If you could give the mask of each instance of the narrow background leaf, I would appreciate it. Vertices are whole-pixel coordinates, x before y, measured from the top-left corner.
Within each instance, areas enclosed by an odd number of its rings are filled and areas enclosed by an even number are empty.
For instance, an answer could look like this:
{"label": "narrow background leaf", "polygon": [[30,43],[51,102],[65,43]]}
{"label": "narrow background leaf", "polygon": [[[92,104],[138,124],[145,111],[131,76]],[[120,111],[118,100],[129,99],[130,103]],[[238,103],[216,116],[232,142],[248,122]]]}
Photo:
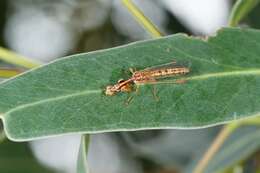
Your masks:
{"label": "narrow background leaf", "polygon": [[89,135],[82,135],[81,143],[78,156],[77,167],[77,173],[88,173],[89,171],[89,169],[87,163],[87,157],[89,142]]}
{"label": "narrow background leaf", "polygon": [[[246,159],[256,151],[259,149],[260,143],[260,131],[259,127],[253,126],[246,126],[238,128],[227,140],[226,140],[224,144],[208,164],[204,172],[205,173],[218,172],[222,172],[240,162]],[[196,164],[201,157],[199,154],[194,160],[194,161],[190,166],[185,172],[192,172],[193,169]]]}
{"label": "narrow background leaf", "polygon": [[229,20],[229,26],[237,26],[242,19],[247,16],[250,11],[256,6],[257,6],[260,1],[258,0],[237,0],[234,6],[233,6]]}
{"label": "narrow background leaf", "polygon": [[259,149],[260,143],[260,131],[259,127],[249,126],[245,127],[242,127],[238,129],[232,134],[221,148],[219,152],[213,157],[205,171],[209,173],[215,170],[219,171],[220,172],[236,164],[244,159],[246,159],[258,149]]}

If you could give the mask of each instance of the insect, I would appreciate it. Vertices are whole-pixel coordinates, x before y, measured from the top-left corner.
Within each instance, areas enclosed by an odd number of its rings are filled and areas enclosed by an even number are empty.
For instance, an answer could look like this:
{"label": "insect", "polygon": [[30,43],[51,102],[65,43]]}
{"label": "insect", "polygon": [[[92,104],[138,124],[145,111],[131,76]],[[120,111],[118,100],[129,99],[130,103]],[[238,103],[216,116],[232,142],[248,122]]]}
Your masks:
{"label": "insect", "polygon": [[[132,92],[133,90],[133,84],[135,84],[138,86],[142,84],[155,84],[160,82],[158,80],[164,78],[177,76],[186,74],[190,72],[190,69],[187,67],[179,65],[177,65],[175,61],[171,63],[165,64],[158,66],[153,67],[144,69],[144,70],[137,71],[131,68],[130,69],[131,74],[132,72],[132,76],[128,79],[126,80],[120,79],[116,84],[107,86],[105,92],[106,95],[111,96],[115,95],[116,93],[123,92]],[[180,80],[175,83],[180,83],[184,82]],[[164,83],[163,81],[159,83]],[[166,81],[165,81],[166,84],[168,82]]]}

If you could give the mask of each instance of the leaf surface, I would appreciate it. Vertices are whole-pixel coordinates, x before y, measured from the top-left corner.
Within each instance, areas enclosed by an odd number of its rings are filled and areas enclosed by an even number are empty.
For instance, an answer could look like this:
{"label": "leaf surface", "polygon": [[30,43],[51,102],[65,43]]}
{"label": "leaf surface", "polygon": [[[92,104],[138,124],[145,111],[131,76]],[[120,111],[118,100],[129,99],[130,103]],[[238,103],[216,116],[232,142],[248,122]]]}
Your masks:
{"label": "leaf surface", "polygon": [[[31,71],[0,84],[0,110],[7,136],[13,140],[31,140],[36,138],[71,133],[93,133],[115,131],[123,131],[147,129],[182,128],[199,128],[221,124],[234,120],[259,115],[260,107],[260,34],[258,30],[232,28],[227,28],[222,30],[214,37],[210,38],[206,41],[180,34],[153,40],[139,42],[116,48],[71,56],[56,61]],[[174,84],[142,85],[138,93],[131,93],[134,97],[128,106],[124,104],[129,95],[121,92],[115,96],[105,96],[103,91],[106,86],[115,83],[121,78],[127,78],[126,71],[131,67],[140,69],[172,62],[189,61],[191,72],[187,75],[181,78],[187,81],[182,84]],[[155,86],[159,102],[153,97],[153,86]]]}

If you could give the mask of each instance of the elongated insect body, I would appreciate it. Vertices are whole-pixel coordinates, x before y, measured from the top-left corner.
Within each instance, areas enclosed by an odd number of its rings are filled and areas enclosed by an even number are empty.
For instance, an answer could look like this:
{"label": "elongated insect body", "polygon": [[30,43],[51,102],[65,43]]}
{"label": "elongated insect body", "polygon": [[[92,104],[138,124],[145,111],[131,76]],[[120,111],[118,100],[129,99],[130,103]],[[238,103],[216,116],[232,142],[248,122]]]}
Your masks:
{"label": "elongated insect body", "polygon": [[[162,78],[173,77],[186,74],[190,72],[190,68],[183,66],[177,66],[175,64],[177,63],[173,62],[173,63],[169,63],[164,66],[164,65],[157,66],[138,71],[135,71],[132,69],[129,70],[132,72],[132,76],[127,80],[119,80],[116,84],[107,86],[105,92],[106,95],[110,96],[114,95],[119,92],[132,92],[133,84],[146,84],[151,83],[156,84],[157,81]],[[175,66],[171,66],[171,64],[174,64]]]}
{"label": "elongated insect body", "polygon": [[182,75],[186,74],[190,72],[189,68],[183,67],[176,67],[174,68],[166,68],[150,70],[137,71],[133,73],[133,76],[132,76],[134,83],[145,83],[147,81],[156,81],[156,79],[164,78],[168,77],[172,77],[180,75]]}

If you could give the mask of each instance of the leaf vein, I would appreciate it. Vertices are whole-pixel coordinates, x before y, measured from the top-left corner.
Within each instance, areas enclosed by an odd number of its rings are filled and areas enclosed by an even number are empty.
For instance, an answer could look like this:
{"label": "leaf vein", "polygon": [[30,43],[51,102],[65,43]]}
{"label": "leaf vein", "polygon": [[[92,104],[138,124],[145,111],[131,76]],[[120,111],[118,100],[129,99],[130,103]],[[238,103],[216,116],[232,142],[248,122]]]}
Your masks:
{"label": "leaf vein", "polygon": [[49,102],[65,99],[77,96],[84,95],[99,93],[102,91],[100,90],[87,90],[79,92],[78,92],[71,94],[69,94],[57,97],[51,98],[46,99],[30,103],[26,104],[23,104],[16,107],[12,109],[11,109],[5,113],[6,115],[11,114],[11,113],[16,111],[22,109],[33,106],[44,103]]}

